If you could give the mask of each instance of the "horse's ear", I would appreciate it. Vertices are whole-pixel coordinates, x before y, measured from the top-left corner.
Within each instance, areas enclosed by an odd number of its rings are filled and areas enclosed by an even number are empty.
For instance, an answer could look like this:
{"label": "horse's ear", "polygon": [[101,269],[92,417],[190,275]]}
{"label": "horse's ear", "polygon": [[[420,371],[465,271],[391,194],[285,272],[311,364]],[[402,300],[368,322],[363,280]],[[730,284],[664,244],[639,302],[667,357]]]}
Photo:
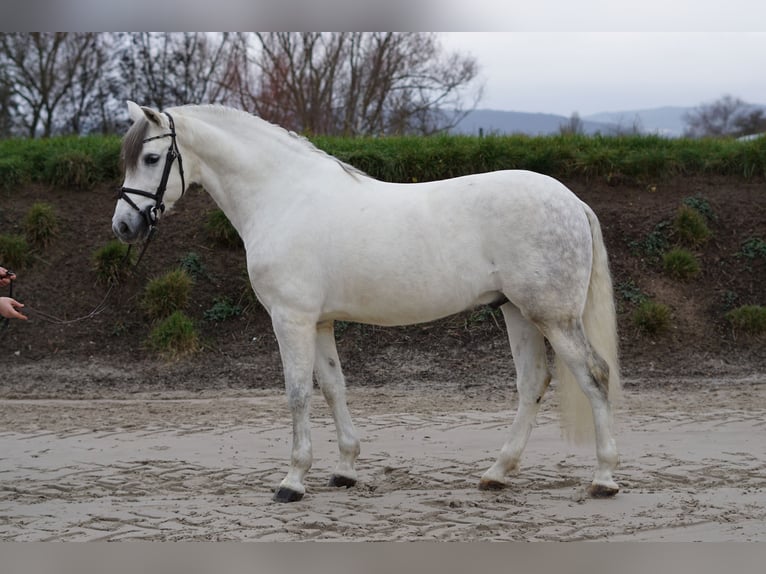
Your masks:
{"label": "horse's ear", "polygon": [[139,105],[132,101],[128,100],[127,104],[129,116],[132,122],[134,123],[138,121],[142,118],[145,117],[143,111]]}
{"label": "horse's ear", "polygon": [[155,124],[159,127],[163,127],[163,118],[160,113],[153,109],[145,106],[142,106],[140,109],[149,121]]}

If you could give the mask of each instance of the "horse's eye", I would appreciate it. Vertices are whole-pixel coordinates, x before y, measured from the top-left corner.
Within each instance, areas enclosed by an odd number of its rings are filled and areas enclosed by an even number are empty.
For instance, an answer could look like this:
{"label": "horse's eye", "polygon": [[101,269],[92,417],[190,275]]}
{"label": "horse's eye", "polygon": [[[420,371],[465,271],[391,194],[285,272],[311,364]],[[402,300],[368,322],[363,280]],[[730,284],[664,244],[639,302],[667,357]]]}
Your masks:
{"label": "horse's eye", "polygon": [[147,165],[151,165],[155,164],[159,161],[160,157],[158,154],[146,154],[143,159],[144,159],[144,163]]}

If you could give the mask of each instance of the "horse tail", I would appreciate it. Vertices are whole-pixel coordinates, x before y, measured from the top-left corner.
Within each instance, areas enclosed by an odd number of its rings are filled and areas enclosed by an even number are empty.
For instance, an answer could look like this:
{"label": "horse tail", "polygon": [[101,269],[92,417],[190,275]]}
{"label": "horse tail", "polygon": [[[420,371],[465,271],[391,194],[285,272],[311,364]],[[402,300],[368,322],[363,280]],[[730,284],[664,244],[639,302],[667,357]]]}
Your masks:
{"label": "horse tail", "polygon": [[[590,226],[593,252],[591,274],[583,318],[585,332],[592,349],[606,362],[609,368],[608,399],[613,413],[620,394],[620,374],[619,370],[617,324],[612,282],[608,262],[608,258],[599,222],[594,212],[587,205],[583,204]],[[555,365],[559,386],[558,394],[560,399],[562,432],[565,437],[575,443],[583,443],[592,442],[594,437],[594,426],[591,405],[569,370],[557,357]]]}

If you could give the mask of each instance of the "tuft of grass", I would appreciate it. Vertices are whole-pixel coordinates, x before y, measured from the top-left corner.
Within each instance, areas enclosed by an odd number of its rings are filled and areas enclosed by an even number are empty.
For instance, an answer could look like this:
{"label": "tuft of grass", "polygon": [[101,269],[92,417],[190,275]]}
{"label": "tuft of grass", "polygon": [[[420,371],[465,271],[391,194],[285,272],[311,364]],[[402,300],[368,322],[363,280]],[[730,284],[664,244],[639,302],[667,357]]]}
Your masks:
{"label": "tuft of grass", "polygon": [[108,285],[118,284],[126,278],[130,269],[134,262],[135,258],[135,253],[131,251],[128,256],[129,246],[117,240],[111,240],[104,246],[98,249],[94,254],[92,259],[98,282]]}
{"label": "tuft of grass", "polygon": [[222,210],[216,209],[209,214],[205,223],[205,229],[210,240],[215,244],[222,247],[233,248],[241,246],[242,242],[236,230]]}
{"label": "tuft of grass", "polygon": [[632,321],[635,327],[640,331],[653,336],[659,335],[667,331],[670,327],[672,315],[670,309],[667,305],[647,299],[641,302],[632,315]]}
{"label": "tuft of grass", "polygon": [[21,185],[26,182],[27,178],[24,161],[18,157],[0,157],[0,191],[9,191]]}
{"label": "tuft of grass", "polygon": [[191,293],[192,281],[191,277],[182,269],[175,269],[160,277],[152,279],[147,284],[140,305],[150,320],[160,320],[168,317],[177,311],[181,311],[186,307]]}
{"label": "tuft of grass", "polygon": [[674,229],[680,241],[685,245],[694,247],[702,245],[710,238],[711,232],[707,224],[704,216],[696,209],[687,205],[682,205],[679,209],[673,223]]}
{"label": "tuft of grass", "polygon": [[744,305],[730,311],[726,314],[726,318],[735,330],[751,334],[761,334],[766,333],[766,307],[757,305]]}
{"label": "tuft of grass", "polygon": [[149,348],[167,359],[174,360],[197,352],[200,347],[199,334],[191,318],[181,311],[177,310],[155,324],[149,334],[147,342]]}
{"label": "tuft of grass", "polygon": [[0,237],[0,260],[3,266],[18,271],[28,267],[32,264],[33,258],[32,250],[26,240],[22,235],[12,234],[2,234]]}
{"label": "tuft of grass", "polygon": [[47,182],[55,186],[64,187],[71,187],[82,190],[90,190],[99,182],[99,171],[94,157],[85,151],[73,149],[75,150],[66,150],[54,155],[45,164],[45,178]]}
{"label": "tuft of grass", "polygon": [[228,297],[219,297],[214,300],[212,307],[206,310],[203,315],[205,320],[210,321],[219,322],[228,319],[240,316],[243,310],[242,310],[241,306],[232,303]]}
{"label": "tuft of grass", "polygon": [[58,233],[58,220],[52,205],[44,202],[36,202],[31,207],[26,214],[24,222],[24,231],[27,242],[38,248],[43,248],[49,245],[53,239]]}
{"label": "tuft of grass", "polygon": [[688,280],[696,276],[700,270],[700,265],[695,255],[689,251],[683,248],[673,248],[662,256],[662,262],[664,271],[672,277],[682,280]]}

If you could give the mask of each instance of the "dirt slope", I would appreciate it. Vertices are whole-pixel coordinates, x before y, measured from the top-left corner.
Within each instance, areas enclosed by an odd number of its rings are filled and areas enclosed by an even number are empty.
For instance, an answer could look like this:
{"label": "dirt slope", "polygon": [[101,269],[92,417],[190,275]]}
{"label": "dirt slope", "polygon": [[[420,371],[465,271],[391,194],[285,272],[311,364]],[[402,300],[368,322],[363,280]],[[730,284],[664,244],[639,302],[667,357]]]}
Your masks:
{"label": "dirt slope", "polygon": [[[0,362],[4,369],[39,372],[25,379],[24,389],[4,387],[3,395],[33,393],[56,394],[62,385],[72,384],[71,392],[100,393],[139,372],[131,384],[149,388],[155,385],[201,389],[221,387],[256,388],[281,385],[281,368],[268,317],[249,295],[242,250],[216,248],[206,235],[202,222],[215,205],[203,191],[188,193],[175,212],[163,220],[156,243],[152,244],[134,277],[111,293],[106,310],[95,318],[68,325],[50,325],[30,310],[30,322],[13,322],[0,341]],[[766,184],[759,180],[679,178],[647,184],[608,185],[602,182],[565,182],[598,213],[609,250],[619,310],[622,361],[626,372],[699,374],[763,372],[766,363],[765,340],[734,333],[722,316],[732,304],[766,304],[766,261],[738,256],[743,241],[756,236],[766,240]],[[463,386],[479,385],[488,379],[506,379],[513,372],[502,324],[482,309],[426,325],[388,329],[344,324],[338,329],[339,349],[350,384],[381,385],[393,380],[453,379]],[[63,318],[75,318],[87,313],[101,302],[105,294],[92,269],[92,254],[112,238],[110,223],[116,197],[106,188],[84,191],[33,186],[1,195],[0,226],[3,233],[21,233],[24,215],[36,200],[54,205],[61,227],[57,242],[39,253],[33,266],[19,271],[14,294],[29,306]],[[171,365],[152,355],[143,345],[150,327],[137,306],[145,281],[178,265],[191,252],[197,253],[207,276],[196,281],[189,314],[196,319],[206,348],[194,357]],[[685,283],[669,278],[634,246],[648,236],[659,222],[672,219],[682,201],[690,196],[705,199],[714,214],[711,240],[697,251],[703,267],[699,277]],[[636,289],[672,307],[674,321],[671,331],[654,339],[637,331],[629,318],[636,305],[627,297]],[[204,314],[221,295],[246,308],[240,317],[221,322],[205,321]],[[41,366],[65,366],[73,380],[52,384]]]}

